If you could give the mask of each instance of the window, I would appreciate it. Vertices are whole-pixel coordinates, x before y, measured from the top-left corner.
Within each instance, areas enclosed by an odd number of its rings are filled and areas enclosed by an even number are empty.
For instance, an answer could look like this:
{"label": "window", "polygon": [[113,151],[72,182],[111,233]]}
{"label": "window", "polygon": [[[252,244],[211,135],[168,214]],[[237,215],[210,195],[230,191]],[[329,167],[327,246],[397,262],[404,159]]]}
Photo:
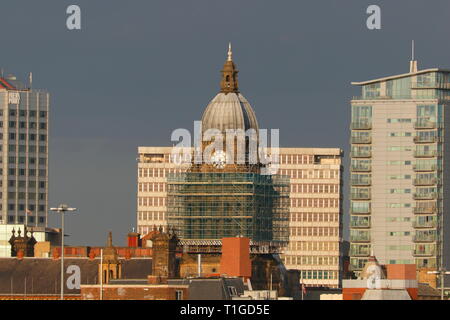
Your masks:
{"label": "window", "polygon": [[233,286],[229,286],[228,289],[230,296],[237,296],[237,292],[235,287]]}
{"label": "window", "polygon": [[183,291],[181,290],[176,290],[175,293],[175,300],[183,300]]}

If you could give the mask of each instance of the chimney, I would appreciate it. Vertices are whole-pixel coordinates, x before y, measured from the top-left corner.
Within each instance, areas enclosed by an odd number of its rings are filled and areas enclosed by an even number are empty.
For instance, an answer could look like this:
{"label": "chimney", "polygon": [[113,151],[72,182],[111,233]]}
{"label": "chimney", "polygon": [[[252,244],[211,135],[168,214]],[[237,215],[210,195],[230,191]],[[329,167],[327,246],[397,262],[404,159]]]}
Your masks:
{"label": "chimney", "polygon": [[127,234],[127,246],[131,248],[134,248],[141,247],[141,245],[140,234],[135,232],[133,227],[133,231]]}
{"label": "chimney", "polygon": [[251,277],[250,243],[250,239],[245,237],[235,237],[233,238],[222,238],[222,252],[220,266],[220,272],[223,276],[223,274],[234,277],[241,277],[247,279]]}

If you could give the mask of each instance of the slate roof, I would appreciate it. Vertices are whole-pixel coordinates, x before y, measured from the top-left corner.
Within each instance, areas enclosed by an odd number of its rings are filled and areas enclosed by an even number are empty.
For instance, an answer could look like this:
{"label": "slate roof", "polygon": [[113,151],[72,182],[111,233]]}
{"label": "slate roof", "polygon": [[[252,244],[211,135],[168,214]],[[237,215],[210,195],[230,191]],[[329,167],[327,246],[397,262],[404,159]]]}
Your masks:
{"label": "slate roof", "polygon": [[231,300],[231,296],[230,292],[229,287],[235,287],[237,295],[242,295],[244,292],[244,284],[241,278],[196,278],[195,279],[183,280],[173,280],[175,285],[175,281],[180,281],[176,284],[189,284],[189,300]]}
{"label": "slate roof", "polygon": [[[60,260],[54,260],[51,258],[25,258],[21,260],[14,258],[0,258],[0,295],[19,294],[58,294],[60,291]],[[128,260],[120,259],[122,266],[122,279],[145,279],[151,272],[151,258],[133,258]],[[97,284],[99,258],[92,260],[88,258],[64,258],[65,269],[71,265],[75,265],[79,267],[81,272],[81,284]],[[80,289],[68,289],[66,286],[65,293],[70,294],[80,294]],[[66,280],[72,274],[65,274],[65,282]]]}

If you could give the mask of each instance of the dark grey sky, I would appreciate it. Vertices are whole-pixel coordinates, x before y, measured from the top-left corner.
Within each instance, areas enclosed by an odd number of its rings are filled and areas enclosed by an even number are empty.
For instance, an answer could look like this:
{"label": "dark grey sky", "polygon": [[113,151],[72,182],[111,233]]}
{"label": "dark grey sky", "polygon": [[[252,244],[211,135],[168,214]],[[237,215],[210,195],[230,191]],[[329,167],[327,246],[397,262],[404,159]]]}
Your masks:
{"label": "dark grey sky", "polygon": [[[415,39],[419,67],[450,67],[450,43],[448,39],[450,27],[450,4],[448,0],[436,1],[367,1],[357,0],[289,1],[239,0],[217,1],[206,0],[60,1],[49,0],[29,1],[2,1],[0,8],[1,50],[0,67],[24,80],[32,70],[35,87],[45,88],[51,92],[50,205],[66,202],[79,209],[78,214],[66,220],[70,244],[103,245],[108,230],[113,230],[116,245],[124,245],[126,233],[135,225],[136,203],[136,155],[138,145],[159,146],[170,145],[170,133],[175,128],[191,128],[194,120],[200,119],[202,111],[218,90],[219,72],[225,60],[227,44],[232,41],[235,61],[239,69],[240,89],[254,107],[262,128],[279,128],[282,146],[348,148],[349,99],[359,91],[350,86],[350,81],[358,81],[408,71],[411,39]],[[77,3],[82,9],[82,31],[66,30],[66,7]],[[374,31],[366,29],[366,8],[371,4],[380,4],[382,12],[382,29]],[[52,218],[51,224],[58,227],[59,221]]]}

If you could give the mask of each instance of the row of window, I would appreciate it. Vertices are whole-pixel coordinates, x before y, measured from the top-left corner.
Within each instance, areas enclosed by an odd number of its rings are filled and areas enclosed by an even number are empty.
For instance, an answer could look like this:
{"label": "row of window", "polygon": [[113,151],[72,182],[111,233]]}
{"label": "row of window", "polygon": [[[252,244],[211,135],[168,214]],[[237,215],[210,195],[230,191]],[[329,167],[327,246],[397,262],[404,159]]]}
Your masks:
{"label": "row of window", "polygon": [[296,155],[282,154],[284,155],[279,155],[279,160],[280,164],[314,164],[314,155]]}
{"label": "row of window", "polygon": [[[11,128],[15,128],[26,129],[27,127],[27,122],[23,121],[18,122],[14,121],[9,121],[8,123],[8,127]],[[37,125],[38,126],[36,122],[28,122],[28,128],[31,129],[37,129]],[[40,122],[39,125],[39,129],[43,130],[47,129],[47,123],[43,122]],[[0,121],[0,128],[4,127],[3,126],[3,121]]]}
{"label": "row of window", "polygon": [[338,184],[291,184],[291,192],[296,193],[339,193],[340,189],[340,185]]}
{"label": "row of window", "polygon": [[285,263],[285,264],[290,265],[312,265],[319,266],[323,265],[325,266],[334,265],[338,265],[339,263],[339,257],[337,256],[296,256],[288,255],[284,257]]}
{"label": "row of window", "polygon": [[[15,204],[11,203],[9,204],[8,205],[8,210],[11,211],[15,211],[16,207],[21,212],[25,212],[25,210],[26,206],[23,204],[19,204],[16,206]],[[35,212],[36,206],[37,205],[31,204],[28,205],[28,210],[33,213]],[[46,210],[45,205],[39,205],[37,206],[38,212],[45,212]],[[0,203],[0,210],[2,209],[2,205]]]}
{"label": "row of window", "polygon": [[338,279],[338,273],[337,271],[333,271],[313,270],[309,270],[307,271],[301,271],[301,279],[315,279],[319,280],[324,279],[324,280],[328,279],[332,280],[334,279]]}
{"label": "row of window", "polygon": [[138,206],[165,206],[166,204],[166,198],[164,197],[138,197]]}
{"label": "row of window", "polygon": [[338,208],[340,207],[340,203],[339,199],[321,198],[291,198],[290,201],[290,206],[294,208],[297,207],[304,208],[308,207],[313,208]]}
{"label": "row of window", "polygon": [[146,178],[147,177],[166,177],[166,174],[173,173],[180,173],[185,171],[186,170],[171,168],[139,168],[138,172],[138,176]]}
{"label": "row of window", "polygon": [[335,241],[290,241],[288,245],[288,250],[299,251],[338,251],[339,249],[339,243]]}
{"label": "row of window", "polygon": [[295,222],[339,222],[339,214],[337,213],[317,213],[299,212],[301,213],[296,212],[292,212],[291,214],[290,212],[290,221]]}
{"label": "row of window", "polygon": [[[38,169],[40,170],[32,169],[28,169],[28,176],[36,176],[36,174],[41,177],[46,177],[46,170],[44,169]],[[27,169],[21,169],[9,168],[8,171],[8,175],[16,175],[16,173],[20,176],[25,176],[26,174]],[[0,175],[4,174],[3,173],[3,169],[0,169]]]}
{"label": "row of window", "polygon": [[[35,199],[36,197],[36,193],[30,192],[32,193],[18,192],[19,193],[13,192],[8,192],[8,199],[15,199],[17,193],[17,198],[20,199],[26,199],[28,194],[28,199]],[[38,199],[41,200],[45,200],[46,198],[46,194],[44,193],[38,193]],[[3,198],[3,194],[4,193],[0,192],[0,198]]]}
{"label": "row of window", "polygon": [[[9,133],[9,140],[16,140],[17,136],[18,137],[20,141],[25,141],[27,137],[27,134],[21,133],[18,134],[18,135],[15,133],[10,132],[12,133]],[[29,141],[36,141],[37,137],[39,136],[39,141],[44,142],[47,140],[47,135],[43,134],[38,135],[36,134],[29,134],[28,137]],[[0,139],[3,139],[3,134],[0,134]]]}
{"label": "row of window", "polygon": [[141,220],[147,221],[158,220],[165,220],[166,218],[166,212],[160,211],[139,211],[138,214],[138,219]]}
{"label": "row of window", "polygon": [[[339,170],[319,169],[306,169],[302,170],[286,169],[282,169],[278,171],[280,175],[286,175],[293,179],[340,179]],[[138,173],[138,177],[165,177],[169,173],[177,173],[185,171],[181,169],[167,168],[139,168]]]}
{"label": "row of window", "polygon": [[[8,161],[10,164],[14,164],[18,159],[18,163],[21,164],[25,164],[27,159],[26,157],[20,157],[10,156],[8,157]],[[28,162],[31,166],[32,165],[36,164],[36,158],[34,157],[30,157],[28,158]],[[39,158],[39,164],[42,165],[46,165],[47,159],[45,158]],[[2,160],[0,157],[0,162],[1,164]]]}
{"label": "row of window", "polygon": [[[34,216],[30,216],[27,218],[24,216],[18,216],[16,220],[16,217],[12,215],[9,215],[8,218],[8,223],[23,223],[27,222],[31,223],[35,223],[35,221],[36,221]],[[45,223],[45,217],[38,217],[38,223],[43,224],[41,223]]]}
{"label": "row of window", "polygon": [[292,179],[340,179],[339,170],[321,169],[280,169],[278,174],[288,176]]}
{"label": "row of window", "polygon": [[138,191],[141,192],[165,192],[166,190],[166,183],[138,183]]}
{"label": "row of window", "polygon": [[[20,188],[25,188],[27,185],[27,181],[23,180],[20,180],[16,182],[16,180],[8,180],[8,187],[15,187],[16,185]],[[40,188],[45,188],[46,186],[46,182],[44,181],[39,181],[37,185],[37,181],[33,180],[28,180],[28,188],[30,189],[34,189],[38,186]],[[3,186],[3,181],[0,180],[0,187]]]}
{"label": "row of window", "polygon": [[290,236],[325,236],[323,237],[330,236],[339,236],[339,228],[337,227],[291,227],[289,228]]}
{"label": "row of window", "polygon": [[[291,184],[291,192],[296,193],[339,193],[340,188],[340,184]],[[166,183],[138,183],[138,192],[166,192]],[[15,161],[10,160],[11,163]]]}
{"label": "row of window", "polygon": [[[8,147],[9,152],[16,152],[18,149],[18,152],[26,152],[27,150],[26,146],[25,145],[21,145],[15,146],[17,145],[10,144]],[[33,153],[37,151],[37,149],[39,153],[46,153],[47,151],[47,147],[45,146],[39,146],[38,150],[35,145],[29,145],[28,148],[28,152]],[[1,148],[0,151],[3,151]]]}
{"label": "row of window", "polygon": [[[37,111],[35,110],[28,110],[30,111],[24,110],[18,110],[13,109],[9,110],[9,115],[10,117],[14,117],[18,115],[21,117],[23,117],[27,116],[28,113],[29,117],[36,117],[37,113]],[[47,116],[47,111],[39,111],[39,117],[42,118],[46,118]],[[0,110],[0,116],[3,116],[3,110]]]}

